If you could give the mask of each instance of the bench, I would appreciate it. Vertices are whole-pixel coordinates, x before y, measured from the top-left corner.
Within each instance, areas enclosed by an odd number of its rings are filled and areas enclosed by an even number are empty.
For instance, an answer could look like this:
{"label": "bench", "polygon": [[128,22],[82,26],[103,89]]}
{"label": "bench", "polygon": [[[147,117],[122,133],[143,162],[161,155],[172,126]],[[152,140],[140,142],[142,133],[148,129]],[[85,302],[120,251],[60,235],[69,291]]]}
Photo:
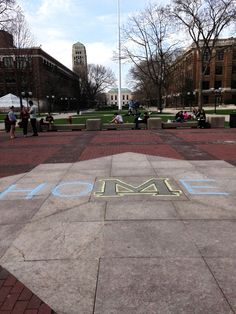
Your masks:
{"label": "bench", "polygon": [[160,118],[155,117],[154,119],[154,117],[150,117],[147,122],[147,125],[148,129],[154,130],[159,129],[163,128],[162,127],[162,119]]}
{"label": "bench", "polygon": [[[102,128],[106,130],[124,130],[135,129],[135,123],[124,123],[120,124],[112,123],[103,123]],[[144,129],[148,128],[146,127],[148,126],[144,123],[139,123],[139,128]]]}
{"label": "bench", "polygon": [[225,117],[223,116],[211,116],[207,118],[207,120],[210,124],[212,128],[224,128],[225,126]]}
{"label": "bench", "polygon": [[99,119],[93,118],[95,119],[87,119],[86,122],[86,130],[89,131],[96,131],[101,130],[102,126],[102,124],[101,119]]}
{"label": "bench", "polygon": [[52,127],[52,131],[69,131],[80,130],[84,130],[85,128],[85,124],[53,124]]}
{"label": "bench", "polygon": [[197,128],[198,124],[198,122],[196,121],[190,121],[186,122],[162,122],[162,128],[164,129],[168,129],[185,128]]}

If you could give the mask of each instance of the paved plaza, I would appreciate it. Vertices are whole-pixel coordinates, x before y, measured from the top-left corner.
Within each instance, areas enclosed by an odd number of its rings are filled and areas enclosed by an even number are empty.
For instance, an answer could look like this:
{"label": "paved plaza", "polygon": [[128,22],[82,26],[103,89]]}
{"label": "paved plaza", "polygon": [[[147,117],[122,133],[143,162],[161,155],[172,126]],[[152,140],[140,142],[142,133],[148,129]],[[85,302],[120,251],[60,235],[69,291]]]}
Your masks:
{"label": "paved plaza", "polygon": [[[14,140],[10,141],[7,134],[0,133],[0,314],[45,314],[49,313],[66,314],[168,314],[176,313],[215,314],[236,313],[236,156],[236,129],[180,129],[176,130],[146,130],[82,132],[45,132],[36,137],[23,138],[21,134]],[[21,284],[23,289],[27,289],[38,302],[39,307],[26,307],[22,310],[6,309],[7,292],[3,301],[1,287],[8,287],[1,278],[1,268]],[[15,294],[15,304],[23,304],[24,300]],[[17,288],[12,284],[12,290]]]}

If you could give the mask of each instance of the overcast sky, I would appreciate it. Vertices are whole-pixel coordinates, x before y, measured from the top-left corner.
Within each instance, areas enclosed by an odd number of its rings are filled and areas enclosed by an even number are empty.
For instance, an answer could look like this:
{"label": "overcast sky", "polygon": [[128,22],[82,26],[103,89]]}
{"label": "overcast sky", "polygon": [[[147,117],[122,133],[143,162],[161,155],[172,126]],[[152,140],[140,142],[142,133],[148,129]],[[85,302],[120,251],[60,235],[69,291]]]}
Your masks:
{"label": "overcast sky", "polygon": [[[81,42],[85,45],[87,53],[88,63],[101,64],[111,68],[115,73],[118,79],[118,66],[116,62],[112,61],[112,56],[117,47],[118,40],[117,29],[117,0],[17,0],[24,11],[29,25],[36,40],[37,45],[42,45],[42,49],[66,66],[71,69],[72,67],[72,45],[77,42]],[[125,24],[129,15],[141,10],[145,8],[150,3],[158,2],[163,4],[166,0],[120,0],[121,24]],[[127,75],[127,66],[122,66],[122,87],[127,87],[126,81]]]}

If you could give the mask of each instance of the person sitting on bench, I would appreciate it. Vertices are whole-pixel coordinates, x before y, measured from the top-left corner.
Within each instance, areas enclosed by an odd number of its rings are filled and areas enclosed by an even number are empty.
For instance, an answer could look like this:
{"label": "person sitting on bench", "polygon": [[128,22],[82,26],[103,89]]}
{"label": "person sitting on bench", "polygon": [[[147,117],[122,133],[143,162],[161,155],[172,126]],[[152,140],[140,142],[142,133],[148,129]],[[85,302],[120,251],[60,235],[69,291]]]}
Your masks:
{"label": "person sitting on bench", "polygon": [[114,116],[112,120],[111,119],[111,123],[120,124],[124,123],[123,122],[123,119],[121,115],[117,113],[114,113]]}
{"label": "person sitting on bench", "polygon": [[148,112],[145,112],[144,115],[144,117],[142,118],[140,113],[137,115],[134,122],[135,122],[135,129],[140,129],[139,126],[140,123],[143,123],[147,125],[147,122],[149,117]]}

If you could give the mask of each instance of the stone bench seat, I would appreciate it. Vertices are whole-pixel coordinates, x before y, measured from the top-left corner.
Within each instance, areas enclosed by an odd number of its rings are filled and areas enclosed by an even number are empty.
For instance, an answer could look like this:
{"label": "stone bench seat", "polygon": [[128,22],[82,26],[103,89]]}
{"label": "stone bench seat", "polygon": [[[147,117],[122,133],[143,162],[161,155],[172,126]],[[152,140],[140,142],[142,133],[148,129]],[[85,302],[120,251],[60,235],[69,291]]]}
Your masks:
{"label": "stone bench seat", "polygon": [[52,130],[55,131],[67,131],[80,130],[84,130],[85,128],[85,124],[53,124],[52,126]]}
{"label": "stone bench seat", "polygon": [[185,128],[197,128],[198,124],[198,122],[196,121],[190,121],[186,122],[162,122],[162,128],[164,129],[168,129]]}
{"label": "stone bench seat", "polygon": [[210,124],[212,129],[213,128],[224,128],[225,126],[225,117],[223,116],[211,116],[207,118],[207,120]]}
{"label": "stone bench seat", "polygon": [[[124,130],[135,129],[135,123],[123,123],[119,124],[111,123],[103,123],[102,128],[106,130]],[[146,127],[148,126],[144,123],[139,123],[139,128],[144,129],[148,128]]]}

